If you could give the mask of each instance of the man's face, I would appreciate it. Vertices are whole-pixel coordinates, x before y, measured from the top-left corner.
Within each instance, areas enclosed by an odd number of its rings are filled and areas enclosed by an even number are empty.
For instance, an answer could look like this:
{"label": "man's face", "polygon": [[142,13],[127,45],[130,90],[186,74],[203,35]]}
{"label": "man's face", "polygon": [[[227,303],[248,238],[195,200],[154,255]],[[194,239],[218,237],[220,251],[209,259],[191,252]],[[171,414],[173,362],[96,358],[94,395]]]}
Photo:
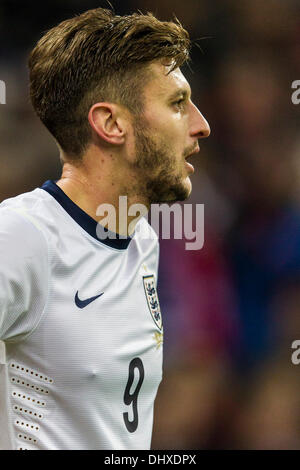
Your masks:
{"label": "man's face", "polygon": [[178,201],[183,201],[190,195],[192,186],[189,176],[194,172],[193,167],[185,160],[188,156],[199,151],[198,139],[207,137],[210,133],[209,125],[191,100],[191,91],[188,83],[179,68],[168,74],[170,67],[156,62],[151,64],[150,71],[153,77],[144,90],[144,107],[142,116],[135,119],[134,125],[135,141],[135,152],[136,158],[134,165],[139,181],[143,188],[144,194],[150,203],[154,203]]}

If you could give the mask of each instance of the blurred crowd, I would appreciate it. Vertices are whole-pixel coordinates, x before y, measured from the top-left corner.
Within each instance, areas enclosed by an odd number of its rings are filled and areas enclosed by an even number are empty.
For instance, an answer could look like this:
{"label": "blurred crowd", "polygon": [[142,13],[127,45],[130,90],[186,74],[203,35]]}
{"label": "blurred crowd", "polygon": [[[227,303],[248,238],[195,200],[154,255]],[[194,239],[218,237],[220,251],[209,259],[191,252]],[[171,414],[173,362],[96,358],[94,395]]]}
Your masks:
{"label": "blurred crowd", "polygon": [[[152,448],[160,449],[300,449],[300,367],[291,363],[292,342],[300,337],[300,140],[298,131],[300,106],[292,103],[292,82],[300,78],[300,3],[296,0],[254,0],[243,2],[236,0],[162,0],[116,0],[112,2],[118,15],[138,10],[151,11],[161,19],[171,19],[174,13],[188,30],[194,42],[191,65],[182,69],[192,88],[193,100],[211,125],[210,138],[200,143],[201,153],[192,158],[196,173],[192,176],[193,192],[187,203],[205,204],[205,241],[202,250],[186,251],[185,240],[161,240],[159,294],[164,323],[164,379],[157,395]],[[0,79],[7,83],[7,104],[0,107],[0,200],[34,188],[46,180],[59,177],[60,167],[57,148],[34,114],[29,102],[26,61],[29,50],[45,30],[69,16],[97,6],[107,7],[106,1],[72,0],[44,2],[42,11],[37,10],[36,3],[1,0],[0,9]]]}

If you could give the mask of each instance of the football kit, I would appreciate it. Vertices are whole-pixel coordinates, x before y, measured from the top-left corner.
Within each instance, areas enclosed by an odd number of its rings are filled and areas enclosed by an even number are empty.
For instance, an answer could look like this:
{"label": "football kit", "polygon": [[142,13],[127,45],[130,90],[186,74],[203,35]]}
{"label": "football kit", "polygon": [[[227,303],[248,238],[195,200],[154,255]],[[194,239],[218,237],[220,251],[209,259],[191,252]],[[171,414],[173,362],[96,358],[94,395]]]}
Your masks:
{"label": "football kit", "polygon": [[0,338],[2,342],[0,352],[0,449],[74,450],[79,449],[149,449],[151,444],[154,402],[162,375],[162,351],[163,329],[157,290],[157,281],[159,246],[157,236],[144,217],[139,220],[131,237],[99,239],[97,235],[97,222],[82,210],[52,181],[47,181],[42,187],[2,202],[0,206]]}

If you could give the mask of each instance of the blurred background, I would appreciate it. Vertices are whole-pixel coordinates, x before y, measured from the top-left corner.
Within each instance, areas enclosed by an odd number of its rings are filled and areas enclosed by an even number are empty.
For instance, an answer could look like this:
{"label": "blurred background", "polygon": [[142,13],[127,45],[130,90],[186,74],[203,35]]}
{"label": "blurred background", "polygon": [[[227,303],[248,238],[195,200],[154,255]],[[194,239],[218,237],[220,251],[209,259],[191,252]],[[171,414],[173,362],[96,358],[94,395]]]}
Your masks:
{"label": "blurred background", "polygon": [[[122,15],[138,10],[154,12],[160,19],[169,20],[175,14],[198,45],[193,47],[191,67],[184,67],[183,71],[192,88],[193,100],[210,124],[211,136],[201,143],[201,153],[192,158],[196,173],[192,176],[193,192],[187,203],[205,204],[205,244],[200,251],[185,251],[185,240],[162,240],[159,277],[159,293],[164,322],[164,377],[156,401],[152,449],[300,449],[300,367],[291,363],[292,342],[300,337],[300,141],[299,128],[300,106],[292,103],[292,82],[300,79],[300,0],[213,0],[111,0],[116,13]],[[0,104],[0,200],[34,189],[48,179],[58,178],[61,170],[57,147],[32,110],[28,95],[27,55],[44,31],[63,20],[91,8],[108,7],[105,0],[44,0],[41,5],[33,1],[0,0],[0,79],[6,82],[6,104]]]}

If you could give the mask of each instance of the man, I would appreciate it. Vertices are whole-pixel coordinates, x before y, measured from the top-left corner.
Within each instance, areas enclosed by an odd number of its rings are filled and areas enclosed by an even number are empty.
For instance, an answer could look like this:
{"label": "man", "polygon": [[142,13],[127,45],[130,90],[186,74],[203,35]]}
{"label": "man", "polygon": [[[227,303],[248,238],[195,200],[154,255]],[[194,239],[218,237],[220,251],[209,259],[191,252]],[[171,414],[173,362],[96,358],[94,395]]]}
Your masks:
{"label": "man", "polygon": [[101,204],[111,204],[119,215],[118,199],[120,195],[127,196],[128,206],[138,202],[148,208],[154,202],[183,200],[190,195],[192,166],[185,159],[199,150],[197,140],[210,134],[209,125],[192,102],[190,88],[179,68],[188,57],[189,41],[187,32],[177,23],[161,22],[151,15],[116,16],[110,11],[99,8],[63,22],[46,33],[30,54],[29,62],[31,99],[36,113],[55,138],[63,165],[62,177],[56,182],[48,181],[42,187],[3,202],[0,206],[0,337],[6,345],[6,366],[1,369],[1,448],[25,449],[150,449],[154,401],[162,374],[162,321],[156,289],[158,264],[158,241],[156,236],[141,237],[150,228],[145,218],[119,220],[114,238],[99,238],[97,228],[101,222],[98,209]]}

